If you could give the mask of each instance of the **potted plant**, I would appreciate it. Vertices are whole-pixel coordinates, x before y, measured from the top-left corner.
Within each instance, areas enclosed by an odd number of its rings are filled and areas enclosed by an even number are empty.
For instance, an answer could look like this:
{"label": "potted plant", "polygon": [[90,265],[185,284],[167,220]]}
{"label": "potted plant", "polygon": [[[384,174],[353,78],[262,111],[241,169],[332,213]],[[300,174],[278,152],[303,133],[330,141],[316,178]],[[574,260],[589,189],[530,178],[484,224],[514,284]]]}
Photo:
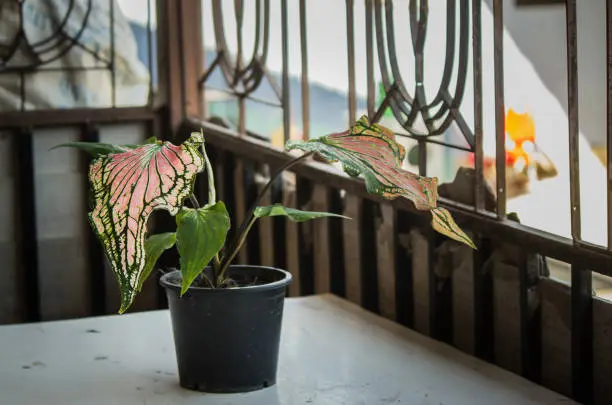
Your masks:
{"label": "potted plant", "polygon": [[[284,298],[292,276],[284,270],[267,267],[232,264],[249,231],[258,218],[282,215],[295,222],[325,217],[343,217],[332,213],[302,211],[281,205],[259,206],[259,200],[283,171],[316,154],[328,161],[339,161],[349,176],[363,175],[367,192],[388,199],[403,197],[411,199],[417,209],[431,211],[434,230],[473,247],[472,240],[456,225],[448,210],[437,206],[437,179],[419,176],[400,168],[406,151],[396,142],[391,131],[377,124],[370,125],[365,115],[350,130],[306,141],[288,141],[286,150],[300,150],[305,153],[284,165],[267,183],[239,228],[233,241],[225,241],[231,220],[223,202],[217,200],[212,167],[206,153],[204,134],[195,132],[181,145],[153,140],[143,145],[119,145],[79,142],[60,145],[82,148],[95,156],[89,170],[93,207],[89,215],[90,224],[100,241],[118,281],[121,293],[120,314],[128,309],[163,252],[176,245],[180,258],[179,269],[165,274],[159,279],[167,294],[172,322],[181,386],[208,392],[246,392],[275,384]],[[153,210],[164,209],[176,218],[176,231],[146,236],[147,221]],[[192,191],[195,178],[201,171],[208,176],[208,202],[197,202]]]}

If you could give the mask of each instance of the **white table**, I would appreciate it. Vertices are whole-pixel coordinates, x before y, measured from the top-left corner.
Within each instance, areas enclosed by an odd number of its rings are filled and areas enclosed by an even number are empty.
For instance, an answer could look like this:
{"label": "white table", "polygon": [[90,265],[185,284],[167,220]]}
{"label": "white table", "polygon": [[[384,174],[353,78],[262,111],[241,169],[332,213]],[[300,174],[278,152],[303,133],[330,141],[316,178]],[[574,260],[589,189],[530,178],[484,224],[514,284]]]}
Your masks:
{"label": "white table", "polygon": [[573,404],[570,400],[508,372],[464,354],[449,346],[432,340],[331,295],[288,299],[286,303],[278,379],[277,385],[255,393],[232,395],[214,395],[194,392],[179,388],[169,313],[163,311],[55,322],[0,327],[0,405],[178,405],[189,404],[224,405],[237,404],[263,405],[334,404],[361,405],[394,404],[464,405]]}

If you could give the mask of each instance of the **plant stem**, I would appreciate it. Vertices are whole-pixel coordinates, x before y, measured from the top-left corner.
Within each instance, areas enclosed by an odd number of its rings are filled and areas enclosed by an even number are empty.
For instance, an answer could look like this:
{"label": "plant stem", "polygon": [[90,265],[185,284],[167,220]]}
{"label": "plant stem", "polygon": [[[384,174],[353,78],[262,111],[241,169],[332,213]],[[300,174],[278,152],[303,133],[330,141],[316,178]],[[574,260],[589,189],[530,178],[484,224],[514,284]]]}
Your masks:
{"label": "plant stem", "polygon": [[[213,169],[205,149],[205,145],[203,142],[201,146],[203,156],[205,160],[206,169],[208,181],[208,205],[212,205],[216,203],[216,190]],[[218,253],[213,257],[212,264],[213,274],[213,278],[216,279],[219,273],[221,264]],[[203,130],[201,130],[202,134],[203,137]]]}
{"label": "plant stem", "polygon": [[249,223],[243,235],[239,241],[237,246],[231,253],[231,255],[224,261],[228,264],[222,268],[219,274],[215,280],[217,285],[221,284],[223,280],[226,271],[229,267],[229,262],[230,264],[244,244],[246,240],[248,233],[256,221],[254,216]]}
{"label": "plant stem", "polygon": [[262,198],[263,198],[274,182],[282,173],[298,163],[312,156],[316,152],[308,152],[286,163],[278,169],[264,186],[257,196],[253,204],[250,208],[247,216],[241,224],[237,235],[232,242],[231,247],[227,252],[229,253],[223,257],[221,264],[220,277],[224,274],[227,268],[235,257],[245,241],[247,234],[253,225],[256,218],[254,216],[254,212]]}
{"label": "plant stem", "polygon": [[203,156],[205,160],[206,169],[208,180],[208,184],[209,200],[207,204],[212,205],[216,203],[216,191],[214,179],[214,174],[212,166],[208,157],[205,150],[204,144],[200,147],[202,148]]}
{"label": "plant stem", "polygon": [[199,209],[200,207],[199,203],[196,197],[192,192],[189,196],[190,201],[194,207],[195,209]]}

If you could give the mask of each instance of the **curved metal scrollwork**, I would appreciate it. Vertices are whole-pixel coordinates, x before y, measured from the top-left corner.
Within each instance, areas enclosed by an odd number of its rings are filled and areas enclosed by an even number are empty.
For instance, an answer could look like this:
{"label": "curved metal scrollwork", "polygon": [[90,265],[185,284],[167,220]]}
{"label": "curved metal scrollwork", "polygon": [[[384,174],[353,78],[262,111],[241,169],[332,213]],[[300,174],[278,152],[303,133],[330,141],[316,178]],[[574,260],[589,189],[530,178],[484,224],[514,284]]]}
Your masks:
{"label": "curved metal scrollwork", "polygon": [[[90,54],[99,61],[108,62],[104,60],[96,53],[79,42],[88,24],[92,10],[93,0],[86,0],[84,13],[76,12],[75,0],[70,0],[64,3],[54,2],[47,3],[51,15],[43,16],[54,25],[53,31],[48,37],[32,41],[26,29],[25,18],[26,13],[24,9],[29,3],[25,0],[3,2],[2,6],[5,13],[18,16],[18,21],[3,21],[5,27],[13,26],[13,31],[8,40],[0,42],[0,73],[20,73],[32,71],[51,63],[61,58],[75,46],[79,47]],[[19,49],[27,56],[27,63],[14,62]],[[59,4],[66,4],[65,11],[60,10]]]}
{"label": "curved metal scrollwork", "polygon": [[[393,1],[374,1],[376,37],[380,70],[386,96],[375,117],[379,117],[386,108],[390,108],[398,121],[412,136],[429,137],[443,134],[454,120],[459,127],[470,147],[474,148],[474,135],[458,110],[464,94],[468,64],[469,24],[469,0],[459,0],[459,43],[458,62],[455,61],[455,48],[456,14],[457,0],[447,0],[446,49],[445,64],[441,81],[435,97],[430,102],[426,98],[424,83],[424,49],[429,11],[428,0],[410,0],[409,7],[411,36],[415,62],[415,87],[411,95],[408,91],[401,76],[396,54],[393,18]],[[417,131],[414,127],[415,121],[420,113],[426,128],[426,132]],[[449,88],[452,75],[455,70],[457,78],[453,93]]]}
{"label": "curved metal scrollwork", "polygon": [[244,2],[239,0],[234,2],[237,37],[237,46],[236,55],[231,55],[226,41],[221,0],[212,0],[212,7],[213,21],[217,55],[200,80],[200,84],[204,84],[217,66],[221,69],[226,82],[236,96],[241,97],[246,97],[258,88],[263,78],[267,77],[277,97],[281,100],[281,90],[274,80],[268,73],[266,67],[270,38],[270,0],[257,0],[255,6],[255,39],[252,53],[249,61],[246,64],[243,55],[242,31],[244,18]]}

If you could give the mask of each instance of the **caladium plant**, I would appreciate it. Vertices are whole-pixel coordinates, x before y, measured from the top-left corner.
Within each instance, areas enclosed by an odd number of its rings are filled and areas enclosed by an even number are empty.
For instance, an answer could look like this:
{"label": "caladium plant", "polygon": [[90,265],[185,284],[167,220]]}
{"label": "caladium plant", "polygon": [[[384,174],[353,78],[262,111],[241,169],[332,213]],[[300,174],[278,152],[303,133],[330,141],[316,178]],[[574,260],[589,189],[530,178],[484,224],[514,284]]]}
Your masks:
{"label": "caladium plant", "polygon": [[[323,217],[345,217],[334,213],[303,211],[279,205],[259,206],[259,202],[277,177],[292,166],[316,153],[328,161],[339,161],[349,176],[363,176],[368,192],[386,199],[401,197],[409,198],[417,209],[431,211],[434,230],[475,248],[473,242],[456,224],[448,210],[437,206],[437,179],[417,175],[400,168],[406,152],[394,139],[394,133],[379,124],[370,124],[365,116],[347,131],[305,141],[288,141],[286,150],[300,150],[306,152],[281,167],[263,188],[238,231],[235,239],[228,244],[226,238],[230,225],[230,218],[223,201],[217,201],[212,167],[206,153],[204,133],[195,131],[181,146],[152,139],[142,145],[114,145],[99,143],[76,142],[59,145],[79,148],[94,156],[89,171],[93,205],[89,218],[90,224],[101,243],[119,284],[121,295],[120,314],[128,309],[163,252],[175,246],[179,252],[182,281],[181,295],[185,293],[196,279],[201,279],[208,288],[228,288],[235,284],[226,277],[226,271],[243,245],[249,231],[259,217],[284,216],[290,220],[300,222]],[[148,220],[153,210],[164,209],[176,218],[176,231],[146,236]],[[201,206],[192,192],[197,173],[206,172],[209,186],[207,203]]]}

